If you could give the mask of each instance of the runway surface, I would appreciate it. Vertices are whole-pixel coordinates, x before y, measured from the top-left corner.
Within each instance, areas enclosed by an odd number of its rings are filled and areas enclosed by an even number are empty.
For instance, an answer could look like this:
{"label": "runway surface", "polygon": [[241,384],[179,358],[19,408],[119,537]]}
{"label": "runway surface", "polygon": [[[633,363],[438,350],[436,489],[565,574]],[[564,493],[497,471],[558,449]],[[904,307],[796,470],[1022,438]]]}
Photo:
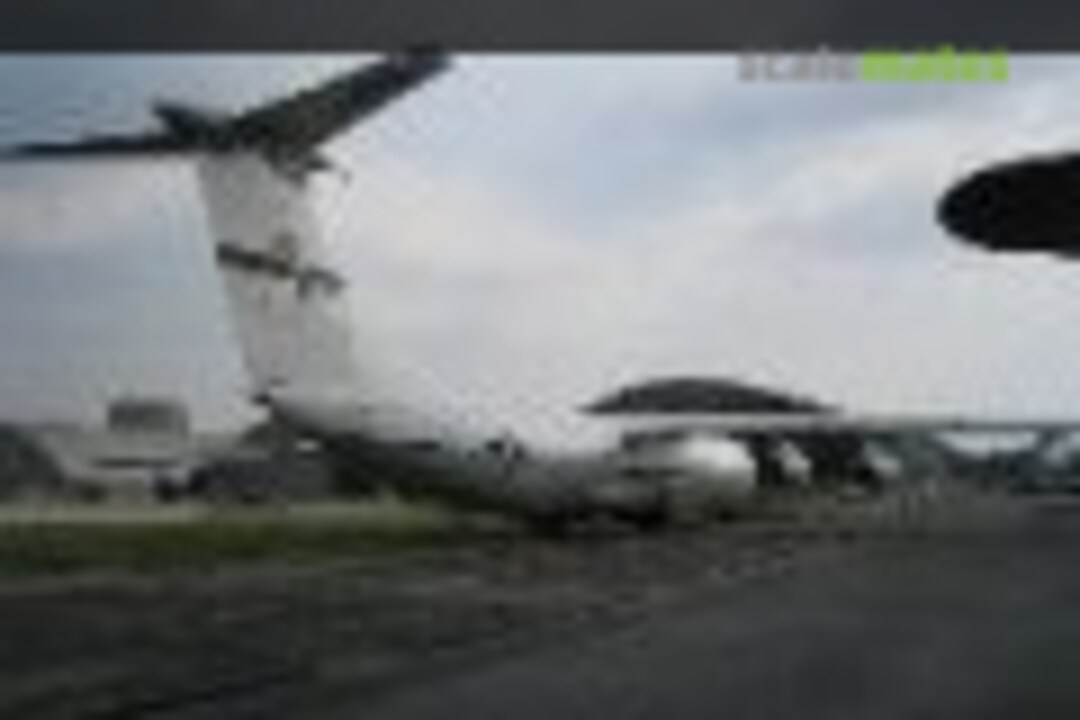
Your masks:
{"label": "runway surface", "polygon": [[830,718],[1074,718],[1080,716],[1080,511],[1058,507],[1005,521],[997,527],[873,544],[839,562],[753,584],[686,613],[664,613],[618,633],[554,648],[444,680],[419,685],[380,706],[363,708],[362,717],[385,719],[459,718],[668,718]]}
{"label": "runway surface", "polygon": [[1080,503],[1066,502],[995,504],[990,511],[936,512],[935,520],[860,526],[857,533],[784,528],[562,543],[515,540],[474,547],[439,548],[383,560],[291,567],[270,564],[206,574],[115,575],[9,580],[0,585],[0,716],[26,718],[469,718],[949,718],[1078,717],[1080,711]]}

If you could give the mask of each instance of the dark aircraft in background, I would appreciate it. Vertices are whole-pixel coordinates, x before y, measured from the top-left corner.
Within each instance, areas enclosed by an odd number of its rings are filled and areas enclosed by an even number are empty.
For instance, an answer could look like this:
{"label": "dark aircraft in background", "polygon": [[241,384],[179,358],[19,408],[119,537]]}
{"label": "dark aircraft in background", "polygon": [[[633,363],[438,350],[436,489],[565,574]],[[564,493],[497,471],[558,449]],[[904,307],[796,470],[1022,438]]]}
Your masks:
{"label": "dark aircraft in background", "polygon": [[1076,422],[861,416],[804,407],[733,413],[655,414],[635,420],[637,437],[647,430],[651,442],[618,444],[592,452],[548,452],[505,437],[473,436],[419,408],[381,401],[355,363],[342,301],[348,280],[327,264],[307,194],[310,175],[331,165],[320,149],[327,140],[384,109],[446,69],[448,56],[434,49],[399,52],[318,86],[243,112],[225,113],[174,103],[156,105],[157,127],[138,134],[92,136],[70,142],[28,144],[8,150],[7,159],[46,160],[176,157],[194,161],[208,214],[216,260],[230,304],[234,327],[251,382],[251,397],[280,422],[321,446],[333,465],[345,472],[354,467],[379,477],[403,493],[512,514],[537,523],[557,525],[581,518],[604,516],[651,524],[668,517],[673,506],[692,507],[702,516],[743,506],[762,487],[751,450],[774,439],[803,438],[804,446],[850,445],[849,438],[899,438],[941,431],[1031,431],[1078,427]]}
{"label": "dark aircraft in background", "polygon": [[[732,420],[737,424],[756,414],[763,424],[769,417],[789,416],[794,426],[789,430],[774,428],[765,433],[751,427],[731,432],[753,456],[761,486],[813,485],[817,487],[856,486],[871,490],[899,482],[948,478],[960,482],[980,482],[981,470],[989,465],[989,457],[968,451],[942,437],[946,419],[935,417],[926,433],[914,428],[885,427],[876,432],[856,416],[857,429],[844,428],[846,411],[834,404],[737,380],[712,377],[682,377],[650,380],[624,387],[586,406],[585,412],[627,422],[623,442],[630,446],[666,438],[672,429],[677,433],[685,432],[685,424],[706,427]],[[1064,432],[1038,432],[1015,455],[993,454],[994,468],[1008,466],[1009,473],[995,472],[993,486],[1004,486],[1027,477],[1032,469],[1041,466],[1047,453],[1059,446]],[[799,425],[808,415],[820,418],[816,428],[808,429]],[[830,422],[838,425],[834,431],[823,430]],[[1020,431],[1020,427],[1008,427],[1007,432]]]}
{"label": "dark aircraft in background", "polygon": [[984,249],[999,252],[1041,252],[1067,258],[1080,257],[1080,153],[1067,153],[1022,158],[989,166],[962,178],[945,192],[938,203],[937,213],[939,222],[956,237]]}
{"label": "dark aircraft in background", "polygon": [[[970,173],[956,181],[942,194],[937,206],[937,220],[952,235],[974,247],[997,253],[1047,254],[1064,259],[1080,259],[1080,152],[1063,152],[1032,155],[994,163]],[[1053,490],[1080,491],[1080,453],[1049,453],[1056,456],[1049,464],[1044,459],[1049,449],[1034,446],[1019,451],[998,453],[987,458],[983,475],[1000,478],[1016,489],[1028,491]]]}
{"label": "dark aircraft in background", "polygon": [[[585,412],[598,416],[627,419],[642,416],[663,416],[671,418],[688,415],[779,414],[832,416],[839,412],[838,408],[813,399],[741,381],[712,377],[682,377],[655,379],[624,387],[597,400],[586,407]],[[852,482],[866,486],[877,486],[889,472],[872,464],[871,443],[857,434],[841,433],[759,433],[749,432],[732,435],[744,444],[754,460],[759,484],[763,486],[779,486],[812,482],[822,484]],[[667,437],[665,431],[655,426],[624,433],[623,444],[631,447]]]}

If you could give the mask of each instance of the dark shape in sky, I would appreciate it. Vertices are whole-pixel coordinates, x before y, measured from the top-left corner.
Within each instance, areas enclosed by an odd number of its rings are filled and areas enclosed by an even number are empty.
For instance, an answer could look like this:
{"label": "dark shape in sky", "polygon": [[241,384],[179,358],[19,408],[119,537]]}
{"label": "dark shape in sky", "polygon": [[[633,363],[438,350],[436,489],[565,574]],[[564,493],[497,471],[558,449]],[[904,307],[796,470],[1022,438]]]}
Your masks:
{"label": "dark shape in sky", "polygon": [[986,167],[960,180],[945,193],[938,204],[938,219],[947,230],[968,242],[994,251],[1027,252],[1047,252],[1067,256],[1080,256],[1080,153],[1027,157]]}

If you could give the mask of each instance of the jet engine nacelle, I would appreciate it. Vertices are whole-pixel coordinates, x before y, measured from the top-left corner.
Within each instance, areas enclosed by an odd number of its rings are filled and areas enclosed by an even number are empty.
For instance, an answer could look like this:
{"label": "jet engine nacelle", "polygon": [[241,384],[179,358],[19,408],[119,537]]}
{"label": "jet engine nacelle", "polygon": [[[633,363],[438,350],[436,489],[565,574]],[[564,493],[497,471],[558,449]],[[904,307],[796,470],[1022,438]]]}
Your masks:
{"label": "jet engine nacelle", "polygon": [[699,517],[728,512],[744,508],[757,489],[757,469],[753,457],[743,443],[723,437],[684,436],[675,438],[668,437],[639,442],[624,450],[622,474],[639,482],[657,487],[668,514],[678,517]]}

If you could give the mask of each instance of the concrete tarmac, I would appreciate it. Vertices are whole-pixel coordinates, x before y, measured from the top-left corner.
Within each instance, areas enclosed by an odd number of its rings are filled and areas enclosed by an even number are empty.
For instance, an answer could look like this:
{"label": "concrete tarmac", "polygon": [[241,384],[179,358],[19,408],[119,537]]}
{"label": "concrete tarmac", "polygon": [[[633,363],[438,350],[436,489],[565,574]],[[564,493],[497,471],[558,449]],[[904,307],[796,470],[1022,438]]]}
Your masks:
{"label": "concrete tarmac", "polygon": [[1080,718],[1080,505],[1078,501],[998,501],[905,507],[899,512],[848,513],[802,525],[735,526],[694,534],[549,542],[518,538],[376,558],[142,575],[101,573],[69,577],[9,578],[0,583],[0,717],[206,719],[215,718],[371,718],[375,719],[636,718]]}
{"label": "concrete tarmac", "polygon": [[869,543],[841,560],[750,584],[685,612],[666,612],[613,634],[589,638],[412,686],[379,704],[342,705],[335,716],[411,720],[454,717],[475,720],[584,718],[745,719],[943,718],[1080,718],[1080,508],[1067,502],[1000,517],[979,527]]}

